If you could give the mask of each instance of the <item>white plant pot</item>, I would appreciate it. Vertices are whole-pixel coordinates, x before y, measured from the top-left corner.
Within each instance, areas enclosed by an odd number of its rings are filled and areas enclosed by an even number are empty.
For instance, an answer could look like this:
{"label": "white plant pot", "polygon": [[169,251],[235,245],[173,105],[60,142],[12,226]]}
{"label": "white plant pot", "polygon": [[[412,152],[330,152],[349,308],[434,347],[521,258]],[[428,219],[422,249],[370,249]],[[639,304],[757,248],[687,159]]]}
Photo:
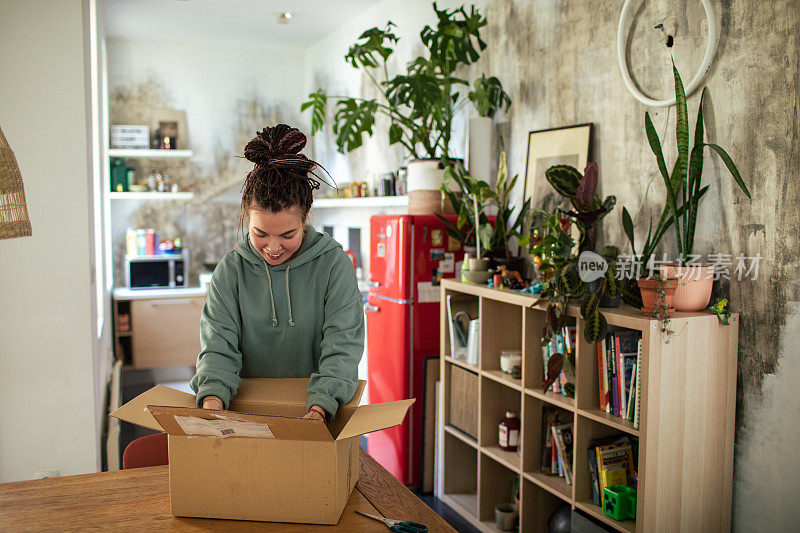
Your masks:
{"label": "white plant pot", "polygon": [[408,187],[408,192],[426,190],[438,190],[441,186],[443,182],[444,171],[440,166],[440,160],[436,159],[417,159],[409,162],[407,167],[408,169],[407,179]]}
{"label": "white plant pot", "polygon": [[488,117],[479,117],[469,119],[468,134],[468,170],[473,177],[490,182],[492,176],[491,161],[491,155],[494,139],[494,125],[492,119]]}
{"label": "white plant pot", "polygon": [[[443,202],[443,196],[440,189],[443,183],[444,175],[444,169],[440,167],[440,159],[419,159],[408,162],[408,170],[407,179],[409,199],[409,214],[420,215],[432,214],[436,212],[449,214],[453,213],[452,207],[448,201]],[[458,190],[457,185],[451,184],[451,190]]]}

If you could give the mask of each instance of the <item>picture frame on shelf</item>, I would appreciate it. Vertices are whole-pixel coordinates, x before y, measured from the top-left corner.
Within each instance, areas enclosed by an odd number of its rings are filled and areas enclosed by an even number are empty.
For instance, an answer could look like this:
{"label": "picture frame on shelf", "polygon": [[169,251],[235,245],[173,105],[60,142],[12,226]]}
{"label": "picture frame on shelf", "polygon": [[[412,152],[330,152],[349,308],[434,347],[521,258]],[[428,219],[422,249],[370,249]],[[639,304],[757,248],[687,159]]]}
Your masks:
{"label": "picture frame on shelf", "polygon": [[[188,139],[186,111],[168,108],[154,108],[152,112],[150,123],[151,133],[151,141],[157,141],[157,143],[151,144],[151,148],[164,149],[162,136],[159,130],[163,123],[169,129],[168,133],[170,138],[170,149],[187,150],[189,145]],[[159,137],[154,139],[155,135]]]}
{"label": "picture frame on shelf", "polygon": [[[550,202],[558,202],[559,200],[545,178],[545,171],[553,165],[570,165],[580,170],[584,169],[589,161],[593,126],[591,122],[569,126],[532,131],[529,134],[526,158],[526,169],[523,193],[523,202],[530,198],[536,199],[538,204],[548,207]],[[547,197],[553,196],[552,201]]]}

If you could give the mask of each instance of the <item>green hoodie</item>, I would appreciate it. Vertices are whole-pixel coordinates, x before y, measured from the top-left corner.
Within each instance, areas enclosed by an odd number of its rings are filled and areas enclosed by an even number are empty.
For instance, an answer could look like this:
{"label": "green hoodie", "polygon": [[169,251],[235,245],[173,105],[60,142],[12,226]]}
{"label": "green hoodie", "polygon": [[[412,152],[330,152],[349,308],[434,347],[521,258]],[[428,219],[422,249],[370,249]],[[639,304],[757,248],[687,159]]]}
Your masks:
{"label": "green hoodie", "polygon": [[306,225],[306,234],[295,258],[276,266],[270,266],[250,243],[249,235],[222,259],[214,271],[201,317],[200,335],[202,349],[197,359],[196,374],[190,382],[200,407],[205,396],[219,396],[227,410],[230,398],[236,394],[242,378],[274,378],[309,377],[307,405],[320,405],[333,418],[339,406],[351,400],[357,385],[357,369],[364,347],[364,325],[361,296],[352,263],[339,244],[328,235]]}

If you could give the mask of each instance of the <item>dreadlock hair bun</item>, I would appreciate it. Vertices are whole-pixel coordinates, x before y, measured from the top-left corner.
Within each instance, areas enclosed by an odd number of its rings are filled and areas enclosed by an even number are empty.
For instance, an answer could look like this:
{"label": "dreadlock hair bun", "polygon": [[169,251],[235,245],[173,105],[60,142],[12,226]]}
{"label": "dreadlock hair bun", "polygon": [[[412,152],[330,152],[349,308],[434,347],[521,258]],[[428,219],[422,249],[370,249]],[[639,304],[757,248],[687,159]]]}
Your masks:
{"label": "dreadlock hair bun", "polygon": [[299,130],[285,124],[279,124],[273,127],[266,127],[247,143],[244,150],[245,158],[254,163],[254,169],[249,172],[242,188],[242,200],[240,214],[240,228],[242,227],[244,216],[249,210],[255,208],[270,212],[278,212],[295,207],[299,208],[304,219],[310,210],[313,199],[313,190],[319,188],[320,184],[313,170],[320,165],[299,152],[306,146],[306,136]]}
{"label": "dreadlock hair bun", "polygon": [[290,168],[308,172],[316,166],[315,162],[311,161],[304,155],[299,153],[306,145],[306,136],[296,128],[283,124],[279,124],[274,127],[266,127],[260,132],[245,146],[244,155],[246,159],[263,168]]}

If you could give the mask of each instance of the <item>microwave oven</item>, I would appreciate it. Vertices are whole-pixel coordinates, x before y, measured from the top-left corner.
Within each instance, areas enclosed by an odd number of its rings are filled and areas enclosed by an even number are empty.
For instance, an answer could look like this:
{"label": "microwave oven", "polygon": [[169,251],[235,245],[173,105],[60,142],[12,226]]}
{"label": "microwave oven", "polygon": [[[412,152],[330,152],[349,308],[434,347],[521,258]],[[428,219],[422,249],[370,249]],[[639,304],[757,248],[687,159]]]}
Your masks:
{"label": "microwave oven", "polygon": [[188,254],[185,250],[182,254],[167,254],[151,256],[125,256],[125,274],[127,287],[134,289],[169,288],[186,287],[188,279]]}

